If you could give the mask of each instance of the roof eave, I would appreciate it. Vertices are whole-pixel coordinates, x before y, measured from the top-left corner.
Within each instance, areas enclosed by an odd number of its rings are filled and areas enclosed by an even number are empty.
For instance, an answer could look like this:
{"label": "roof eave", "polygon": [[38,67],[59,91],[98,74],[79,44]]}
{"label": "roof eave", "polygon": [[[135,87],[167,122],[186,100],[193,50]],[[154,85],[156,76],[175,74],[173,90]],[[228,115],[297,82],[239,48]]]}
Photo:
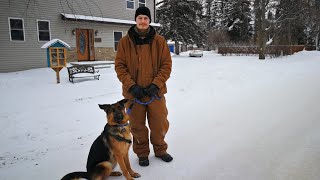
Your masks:
{"label": "roof eave", "polygon": [[[69,14],[61,13],[63,21],[64,20],[79,21],[88,22],[92,22],[103,23],[112,24],[129,25],[135,25],[136,23],[135,21],[125,20],[117,19],[107,18],[91,16],[79,15],[73,14]],[[150,25],[155,27],[159,27],[162,26],[158,23],[150,23]]]}

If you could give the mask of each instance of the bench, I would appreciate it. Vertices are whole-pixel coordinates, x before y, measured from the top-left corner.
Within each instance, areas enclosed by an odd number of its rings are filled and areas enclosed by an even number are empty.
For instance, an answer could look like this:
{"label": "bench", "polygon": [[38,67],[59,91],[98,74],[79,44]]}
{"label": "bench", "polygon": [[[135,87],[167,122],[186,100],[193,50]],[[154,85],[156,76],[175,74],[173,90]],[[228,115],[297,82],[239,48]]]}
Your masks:
{"label": "bench", "polygon": [[95,79],[99,80],[100,74],[96,74],[100,71],[95,71],[94,67],[89,65],[78,65],[74,66],[68,67],[69,81],[73,83],[74,83],[74,78],[78,78],[93,77]]}

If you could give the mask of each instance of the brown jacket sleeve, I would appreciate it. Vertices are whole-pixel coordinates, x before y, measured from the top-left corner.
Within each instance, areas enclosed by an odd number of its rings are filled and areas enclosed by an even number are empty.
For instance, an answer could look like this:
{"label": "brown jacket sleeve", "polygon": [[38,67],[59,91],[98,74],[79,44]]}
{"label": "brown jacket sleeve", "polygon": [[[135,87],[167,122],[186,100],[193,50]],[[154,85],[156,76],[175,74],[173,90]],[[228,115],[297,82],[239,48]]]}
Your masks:
{"label": "brown jacket sleeve", "polygon": [[164,86],[166,82],[169,78],[171,73],[172,67],[172,61],[168,45],[167,44],[165,39],[163,37],[162,39],[162,52],[159,53],[161,53],[160,68],[157,74],[152,83],[153,83],[159,87],[160,89]]}
{"label": "brown jacket sleeve", "polygon": [[125,38],[121,38],[117,48],[117,52],[115,60],[115,69],[118,78],[123,85],[125,90],[128,91],[130,87],[134,85],[135,83],[133,80],[133,79],[129,73],[128,67],[127,66],[125,52],[126,54],[125,43]]}

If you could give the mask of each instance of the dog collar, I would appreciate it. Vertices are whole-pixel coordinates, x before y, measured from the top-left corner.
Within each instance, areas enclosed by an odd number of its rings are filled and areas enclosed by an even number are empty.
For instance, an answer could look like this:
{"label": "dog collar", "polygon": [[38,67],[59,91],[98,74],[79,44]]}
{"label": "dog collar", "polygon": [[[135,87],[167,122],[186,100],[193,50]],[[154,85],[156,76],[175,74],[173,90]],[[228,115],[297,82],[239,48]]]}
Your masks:
{"label": "dog collar", "polygon": [[105,127],[124,127],[130,124],[129,123],[128,121],[127,123],[123,124],[121,124],[111,125],[107,123]]}
{"label": "dog collar", "polygon": [[122,141],[130,144],[133,142],[129,139],[127,139],[123,137],[118,135],[119,134],[114,134],[114,133],[108,130],[108,129],[114,127],[112,128],[116,128],[120,127],[121,129],[120,128],[120,133],[122,133],[126,131],[126,130],[127,129],[123,128],[129,124],[128,122],[124,124],[114,125],[109,125],[108,123],[106,124],[103,132],[101,133],[106,135],[108,134],[114,138],[118,141]]}
{"label": "dog collar", "polygon": [[124,127],[130,124],[128,122],[124,124],[120,124],[114,125],[112,126],[119,127]]}

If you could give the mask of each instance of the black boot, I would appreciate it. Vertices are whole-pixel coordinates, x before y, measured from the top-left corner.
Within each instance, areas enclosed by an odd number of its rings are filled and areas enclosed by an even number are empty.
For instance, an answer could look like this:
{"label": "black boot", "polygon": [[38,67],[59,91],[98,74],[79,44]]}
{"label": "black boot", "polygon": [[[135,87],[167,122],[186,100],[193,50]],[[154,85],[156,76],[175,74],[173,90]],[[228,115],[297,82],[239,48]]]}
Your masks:
{"label": "black boot", "polygon": [[158,156],[157,155],[155,156],[161,159],[166,162],[169,162],[173,160],[173,158],[170,154],[166,153],[164,155]]}
{"label": "black boot", "polygon": [[139,157],[139,164],[140,166],[144,166],[144,167],[149,165],[149,161],[148,157]]}

